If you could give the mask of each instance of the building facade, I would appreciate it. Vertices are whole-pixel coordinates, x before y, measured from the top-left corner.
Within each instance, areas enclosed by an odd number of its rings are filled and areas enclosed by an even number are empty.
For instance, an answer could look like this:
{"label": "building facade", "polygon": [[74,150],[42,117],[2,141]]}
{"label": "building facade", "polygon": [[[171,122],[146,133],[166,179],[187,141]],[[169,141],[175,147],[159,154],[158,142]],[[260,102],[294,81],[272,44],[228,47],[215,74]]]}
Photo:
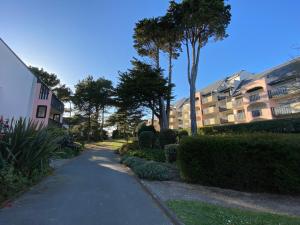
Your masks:
{"label": "building facade", "polygon": [[[246,123],[254,121],[267,120],[295,116],[300,114],[300,57],[256,75],[245,71],[241,71],[214,83],[196,92],[196,115],[198,127],[231,124]],[[190,129],[190,107],[188,98],[183,98],[173,105],[170,118],[170,129]]]}
{"label": "building facade", "polygon": [[22,61],[6,44],[1,38],[0,40],[0,116],[2,116],[6,119],[19,118],[29,118],[36,122],[42,123],[43,125],[54,124],[60,125],[62,122],[62,115],[64,111],[64,104],[56,97],[52,91],[35,76]]}

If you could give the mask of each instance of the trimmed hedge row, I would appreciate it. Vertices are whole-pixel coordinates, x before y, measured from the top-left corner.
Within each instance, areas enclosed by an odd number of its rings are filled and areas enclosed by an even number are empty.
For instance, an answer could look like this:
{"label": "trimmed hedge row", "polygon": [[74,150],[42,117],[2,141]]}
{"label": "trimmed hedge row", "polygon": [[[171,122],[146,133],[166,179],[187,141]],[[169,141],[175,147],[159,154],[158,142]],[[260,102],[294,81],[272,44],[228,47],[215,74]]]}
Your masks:
{"label": "trimmed hedge row", "polygon": [[265,133],[261,134],[257,133],[256,134],[240,135],[228,135],[222,136],[218,135],[212,136],[188,137],[182,140],[178,148],[178,161],[183,178],[191,182],[201,183],[201,184],[239,190],[260,192],[289,193],[300,193],[300,135],[296,134],[270,134]]}
{"label": "trimmed hedge row", "polygon": [[199,128],[199,134],[207,134],[228,133],[237,133],[258,132],[262,132],[283,133],[300,133],[300,118],[291,118],[289,119],[280,119],[272,120],[260,121],[242,124],[227,125],[208,127]]}

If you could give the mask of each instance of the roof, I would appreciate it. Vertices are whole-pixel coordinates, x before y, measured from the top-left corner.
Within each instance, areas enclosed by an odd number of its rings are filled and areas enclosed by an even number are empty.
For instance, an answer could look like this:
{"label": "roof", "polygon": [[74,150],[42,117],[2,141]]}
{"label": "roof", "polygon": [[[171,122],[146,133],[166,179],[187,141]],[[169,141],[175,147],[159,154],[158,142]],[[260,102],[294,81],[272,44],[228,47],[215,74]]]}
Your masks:
{"label": "roof", "polygon": [[224,80],[220,80],[218,81],[217,81],[210,85],[204,88],[199,90],[198,92],[199,92],[203,95],[205,95],[217,90],[219,86],[223,83]]}
{"label": "roof", "polygon": [[255,78],[258,79],[265,77],[269,79],[274,79],[282,77],[288,75],[288,76],[293,74],[290,73],[300,72],[300,57],[297,57],[297,58],[290,60],[289,61],[277,66],[267,70],[263,72],[256,75]]}
{"label": "roof", "polygon": [[188,98],[183,98],[181,99],[176,102],[175,102],[173,106],[178,109],[179,108],[180,108],[190,99]]}

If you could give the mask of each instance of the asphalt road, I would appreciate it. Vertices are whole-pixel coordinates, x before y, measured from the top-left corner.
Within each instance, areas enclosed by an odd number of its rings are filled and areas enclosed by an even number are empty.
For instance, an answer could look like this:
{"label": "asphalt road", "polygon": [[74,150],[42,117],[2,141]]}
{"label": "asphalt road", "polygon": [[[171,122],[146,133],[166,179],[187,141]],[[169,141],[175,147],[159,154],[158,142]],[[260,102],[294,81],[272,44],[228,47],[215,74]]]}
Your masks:
{"label": "asphalt road", "polygon": [[11,206],[0,209],[0,225],[128,225],[163,225],[172,224],[170,221],[147,193],[143,190],[138,182],[129,174],[127,169],[118,163],[117,157],[112,151],[100,149],[98,150],[90,150],[77,157],[55,171],[54,175],[48,177],[40,183],[14,201]]}

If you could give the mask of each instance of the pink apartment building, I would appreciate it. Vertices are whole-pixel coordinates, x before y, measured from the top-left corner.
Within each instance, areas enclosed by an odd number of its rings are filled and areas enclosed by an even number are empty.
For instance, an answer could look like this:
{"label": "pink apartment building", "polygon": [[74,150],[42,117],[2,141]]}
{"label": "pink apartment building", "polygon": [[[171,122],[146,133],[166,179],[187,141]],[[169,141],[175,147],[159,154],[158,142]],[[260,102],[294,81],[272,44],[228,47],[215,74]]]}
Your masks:
{"label": "pink apartment building", "polygon": [[1,38],[0,40],[0,115],[7,119],[16,118],[29,118],[37,122],[42,123],[46,126],[51,124],[62,125],[62,117],[64,110],[64,105],[47,86],[40,81],[28,68],[23,62],[8,46]]}
{"label": "pink apartment building", "polygon": [[[241,71],[216,82],[196,92],[196,102],[197,124],[198,127],[230,124],[247,123],[254,121],[268,120],[273,119],[300,116],[300,57],[258,74],[253,74],[245,71]],[[189,98],[184,98],[173,105],[170,120],[170,129],[188,129],[190,125],[189,112]]]}

